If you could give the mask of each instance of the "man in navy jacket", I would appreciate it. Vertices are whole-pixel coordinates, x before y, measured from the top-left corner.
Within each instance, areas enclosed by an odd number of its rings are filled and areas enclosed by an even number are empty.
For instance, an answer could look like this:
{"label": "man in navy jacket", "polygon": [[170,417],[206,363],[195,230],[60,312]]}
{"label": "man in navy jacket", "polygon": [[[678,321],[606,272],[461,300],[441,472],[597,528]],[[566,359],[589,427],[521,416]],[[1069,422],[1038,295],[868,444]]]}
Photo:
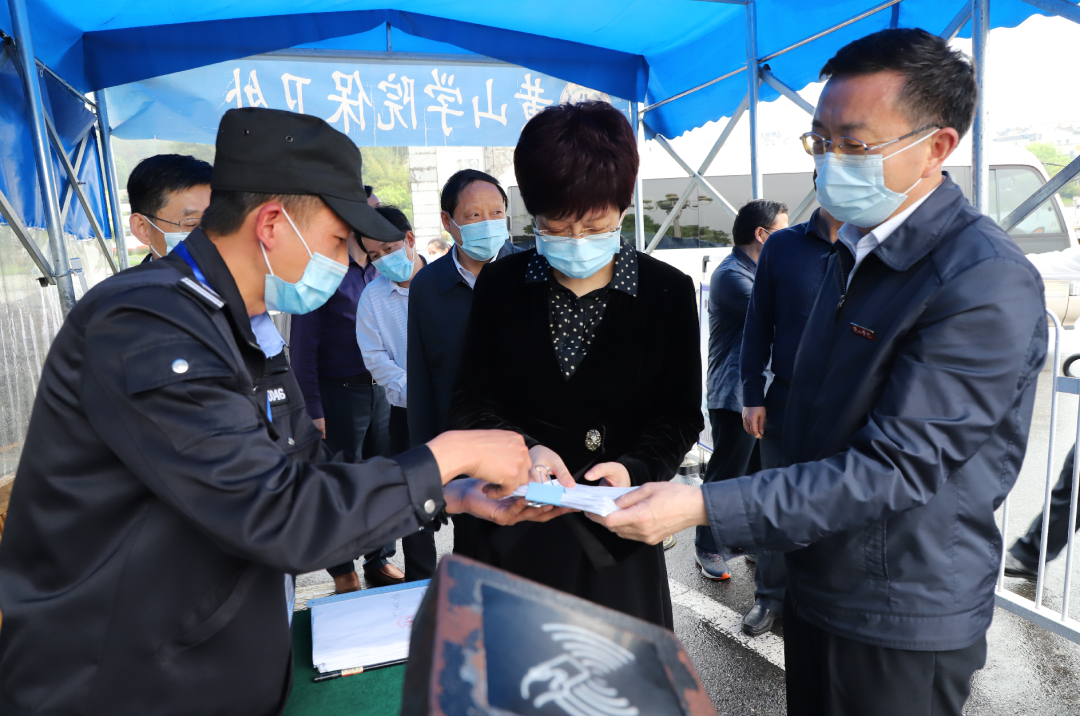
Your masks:
{"label": "man in navy jacket", "polygon": [[804,146],[816,157],[818,201],[836,218],[845,222],[797,353],[784,427],[785,467],[699,488],[665,483],[645,486],[619,500],[623,510],[603,519],[618,534],[651,542],[691,525],[710,524],[718,543],[785,553],[790,576],[784,616],[788,714],[961,714],[973,672],[983,665],[1003,544],[993,515],[1016,480],[1026,448],[1038,374],[1046,358],[1047,324],[1040,276],[998,225],[975,210],[941,168],[971,123],[977,92],[972,65],[942,40],[919,29],[884,30],[847,45],[822,68],[827,82]]}
{"label": "man in navy jacket", "polygon": [[[449,429],[449,410],[453,385],[458,370],[467,320],[471,309],[475,279],[486,264],[519,251],[508,239],[502,242],[494,257],[479,261],[462,250],[462,227],[487,222],[506,221],[507,198],[497,179],[478,170],[462,170],[453,175],[444,186],[441,198],[444,228],[456,239],[452,249],[416,275],[410,286],[408,332],[407,372],[409,377],[408,420],[410,441],[413,446],[421,445]],[[470,555],[471,529],[469,516],[455,516],[455,552]]]}

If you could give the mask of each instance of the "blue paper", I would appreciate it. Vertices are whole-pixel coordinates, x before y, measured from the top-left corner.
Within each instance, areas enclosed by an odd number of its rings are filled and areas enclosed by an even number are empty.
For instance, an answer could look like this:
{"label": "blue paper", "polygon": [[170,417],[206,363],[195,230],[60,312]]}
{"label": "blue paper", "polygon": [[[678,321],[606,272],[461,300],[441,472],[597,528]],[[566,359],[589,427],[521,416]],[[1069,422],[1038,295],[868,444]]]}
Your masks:
{"label": "blue paper", "polygon": [[531,483],[528,488],[526,495],[526,500],[537,503],[556,506],[561,505],[565,489],[562,485],[555,483]]}

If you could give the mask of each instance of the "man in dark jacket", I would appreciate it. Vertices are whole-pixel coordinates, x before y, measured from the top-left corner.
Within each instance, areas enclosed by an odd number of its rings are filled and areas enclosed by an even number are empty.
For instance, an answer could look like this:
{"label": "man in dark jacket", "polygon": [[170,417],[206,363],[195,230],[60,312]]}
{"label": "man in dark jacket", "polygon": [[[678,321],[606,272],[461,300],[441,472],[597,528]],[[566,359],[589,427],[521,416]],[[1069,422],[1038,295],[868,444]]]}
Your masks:
{"label": "man in dark jacket", "polygon": [[[742,418],[745,433],[760,439],[761,467],[767,469],[785,466],[782,429],[787,398],[790,389],[797,349],[806,323],[824,277],[839,225],[824,209],[818,208],[808,221],[778,232],[761,251],[757,273],[743,331],[740,364],[744,404]],[[743,632],[751,636],[763,635],[782,614],[787,575],[784,557],[778,554],[760,554],[755,569],[755,604],[743,618]],[[766,395],[767,375],[770,371],[773,376]]]}
{"label": "man in dark jacket", "polygon": [[448,434],[396,457],[357,464],[349,453],[329,460],[286,365],[278,360],[280,341],[266,310],[310,311],[334,291],[333,275],[344,273],[345,241],[352,230],[391,238],[401,233],[362,201],[360,154],[351,140],[318,118],[274,110],[244,108],[227,112],[219,130],[211,202],[198,229],[163,259],[131,269],[100,283],[76,305],[53,342],[44,366],[0,548],[0,714],[268,714],[280,712],[290,688],[292,575],[332,564],[430,524],[444,506],[442,485],[463,471],[514,487],[525,482],[530,460],[522,438],[515,433]]}
{"label": "man in dark jacket", "polygon": [[[409,304],[407,372],[409,377],[408,418],[410,440],[413,446],[420,445],[450,429],[449,413],[453,385],[458,371],[467,321],[473,301],[473,288],[478,276],[485,266],[520,250],[509,241],[506,223],[507,196],[496,178],[477,170],[458,171],[446,182],[441,195],[443,228],[455,239],[451,250],[418,273],[410,286]],[[463,515],[454,519],[454,552],[473,557],[472,517]]]}
{"label": "man in dark jacket", "polygon": [[993,515],[1016,480],[1025,451],[1038,376],[1046,357],[1047,326],[1040,276],[995,222],[977,212],[940,168],[971,124],[977,91],[971,63],[941,39],[917,29],[884,30],[849,44],[823,67],[827,79],[805,147],[816,157],[818,201],[844,225],[798,351],[784,426],[785,467],[699,488],[672,484],[647,485],[619,500],[624,509],[603,520],[619,534],[653,542],[690,525],[708,524],[721,544],[786,553],[790,577],[784,620],[789,714],[961,715],[973,672],[983,666],[1003,543]]}
{"label": "man in dark jacket", "polygon": [[[713,449],[704,477],[706,483],[743,476],[760,468],[757,452],[757,440],[742,429],[743,392],[740,377],[740,358],[743,328],[754,280],[758,257],[769,234],[786,227],[788,223],[787,207],[778,201],[754,200],[743,206],[736,217],[733,228],[734,247],[715,269],[710,279],[708,304],[709,318],[709,362],[707,376],[707,397]],[[697,531],[695,543],[695,560],[705,578],[718,580],[730,578],[726,560],[730,555],[724,547],[715,543],[710,530],[701,526]]]}

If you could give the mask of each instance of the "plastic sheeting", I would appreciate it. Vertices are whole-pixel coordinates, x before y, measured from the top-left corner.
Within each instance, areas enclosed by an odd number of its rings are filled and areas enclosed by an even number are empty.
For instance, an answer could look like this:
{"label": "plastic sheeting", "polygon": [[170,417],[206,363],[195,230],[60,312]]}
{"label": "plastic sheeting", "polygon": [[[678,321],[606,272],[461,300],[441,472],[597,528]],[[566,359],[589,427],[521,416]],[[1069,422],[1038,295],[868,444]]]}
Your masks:
{"label": "plastic sheeting", "polygon": [[[0,189],[9,199],[25,224],[31,228],[45,228],[46,224],[22,82],[15,63],[5,49],[0,49]],[[96,137],[92,131],[97,117],[48,75],[39,75],[43,104],[54,125],[72,165],[76,165],[79,144],[86,138],[87,144],[78,174],[81,186],[107,239],[112,237],[111,226],[105,218],[104,188],[100,170]],[[69,189],[69,178],[58,158],[53,151],[53,170],[62,210],[66,194],[70,194],[63,233],[85,240],[92,237],[91,224],[78,199]],[[42,250],[48,256],[47,247]]]}
{"label": "plastic sheeting", "polygon": [[[157,0],[148,3],[125,0],[36,0],[27,4],[38,57],[80,90],[94,90],[308,43],[334,48],[334,39],[365,34],[387,24],[412,35],[413,51],[424,52],[425,43],[448,44],[634,101],[657,102],[746,66],[746,7],[736,4],[690,0],[541,0],[469,0],[408,0],[389,4],[373,0]],[[962,0],[905,0],[893,6],[768,62],[776,75],[796,90],[817,79],[818,70],[838,48],[856,38],[890,26],[917,26],[939,34],[966,3]],[[880,4],[871,0],[836,0],[826,3],[807,3],[796,0],[757,0],[758,57],[779,51]],[[656,132],[671,137],[731,113],[746,92],[747,78],[744,72],[650,112],[646,120]],[[991,26],[1014,26],[1039,11],[1021,0],[995,0],[991,4]],[[761,92],[763,102],[777,98],[777,93],[766,85]],[[385,50],[377,32],[364,40]],[[0,13],[0,27],[10,32],[10,19]]]}

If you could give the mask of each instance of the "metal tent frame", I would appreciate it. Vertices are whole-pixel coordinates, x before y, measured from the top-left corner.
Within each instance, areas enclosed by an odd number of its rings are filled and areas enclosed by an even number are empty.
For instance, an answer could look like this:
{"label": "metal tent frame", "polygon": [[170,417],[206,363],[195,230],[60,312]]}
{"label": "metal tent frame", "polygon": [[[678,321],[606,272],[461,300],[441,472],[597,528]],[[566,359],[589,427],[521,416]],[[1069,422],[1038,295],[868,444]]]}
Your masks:
{"label": "metal tent frame", "polygon": [[[763,176],[759,159],[759,91],[762,81],[812,115],[815,108],[770,71],[769,61],[886,9],[892,9],[892,27],[897,25],[901,0],[888,0],[777,51],[762,56],[758,55],[757,0],[698,0],[744,6],[745,10],[746,65],[700,85],[649,104],[635,102],[635,129],[640,144],[649,134],[686,171],[690,182],[647,246],[644,234],[642,182],[639,175],[635,193],[635,241],[637,248],[651,253],[674,220],[680,208],[697,186],[730,213],[736,209],[703,177],[743,114],[749,114],[752,197],[763,196]],[[128,265],[105,93],[95,92],[95,102],[88,99],[35,59],[25,0],[8,0],[27,104],[48,231],[51,266],[46,263],[6,198],[0,195],[0,210],[45,275],[43,280],[57,285],[64,316],[74,304],[70,265],[63,239],[62,222],[70,202],[70,193],[63,198],[63,210],[49,162],[49,144],[52,139],[68,176],[78,169],[84,151],[78,149],[74,164],[55,140],[55,130],[49,130],[37,82],[30,81],[39,66],[96,112],[99,154],[106,186],[105,193],[118,255],[115,263],[107,249],[98,223],[76,181],[70,186],[89,215],[93,228],[114,272]],[[747,93],[696,172],[674,149],[666,138],[651,131],[646,121],[647,113],[743,72],[747,73]],[[971,20],[974,53],[979,96],[973,131],[974,204],[982,212],[988,208],[989,171],[986,154],[985,66],[990,0],[967,0],[940,35],[951,40]],[[1011,229],[1066,183],[1080,174],[1080,159],[1076,159],[1019,206],[1001,223],[1005,230]],[[1063,0],[1023,0],[1036,9],[1080,23],[1080,7]],[[792,218],[797,220],[813,201],[813,191],[798,206]],[[391,51],[391,27],[387,23],[387,52]]]}
{"label": "metal tent frame", "polygon": [[[758,159],[760,136],[758,121],[758,89],[763,81],[812,116],[816,108],[771,72],[768,61],[889,8],[893,11],[892,26],[896,27],[900,0],[889,0],[780,50],[761,57],[757,56],[756,0],[699,0],[744,5],[746,9],[746,30],[747,62],[745,66],[686,91],[640,108],[637,115],[638,123],[647,128],[646,113],[745,71],[748,77],[748,93],[732,115],[718,139],[696,172],[677,153],[666,138],[656,133],[653,138],[689,175],[690,181],[647,245],[644,239],[644,221],[635,220],[637,249],[652,253],[696,187],[700,188],[734,217],[736,209],[703,177],[743,114],[749,111],[752,198],[763,198],[763,177]],[[973,56],[979,93],[973,129],[973,150],[974,206],[985,214],[989,205],[989,168],[986,149],[987,115],[985,96],[985,73],[990,15],[990,0],[970,0],[963,4],[940,36],[952,40],[970,20],[972,24]],[[1077,158],[1023,202],[1001,222],[1002,229],[1009,231],[1067,183],[1080,174],[1080,158]],[[1040,10],[1080,23],[1080,7],[1063,0],[1023,0]],[[791,215],[792,222],[798,221],[813,201],[815,193],[812,189]],[[640,218],[642,209],[640,201],[636,201],[635,210]]]}

